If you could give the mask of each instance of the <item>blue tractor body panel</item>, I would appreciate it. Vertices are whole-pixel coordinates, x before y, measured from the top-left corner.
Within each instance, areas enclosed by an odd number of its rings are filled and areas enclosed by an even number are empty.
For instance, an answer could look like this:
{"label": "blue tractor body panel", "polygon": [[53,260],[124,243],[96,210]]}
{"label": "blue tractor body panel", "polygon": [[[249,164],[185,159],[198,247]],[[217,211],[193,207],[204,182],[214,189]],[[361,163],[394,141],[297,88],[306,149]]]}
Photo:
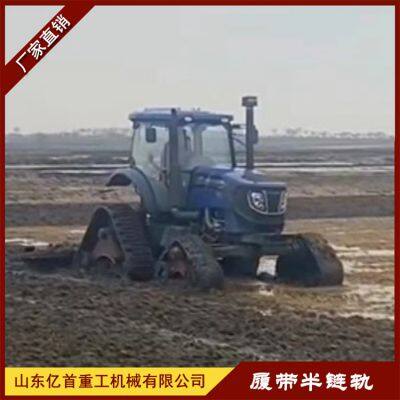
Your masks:
{"label": "blue tractor body panel", "polygon": [[[278,182],[268,182],[266,176],[256,171],[250,171],[242,168],[212,167],[201,166],[194,169],[188,190],[187,203],[188,209],[204,211],[208,209],[224,226],[224,232],[231,234],[241,234],[259,232],[275,234],[282,232],[284,225],[284,210],[280,212],[280,203],[282,196],[286,196],[286,184]],[[267,213],[262,214],[249,207],[248,194],[252,191],[264,193],[270,206]]]}

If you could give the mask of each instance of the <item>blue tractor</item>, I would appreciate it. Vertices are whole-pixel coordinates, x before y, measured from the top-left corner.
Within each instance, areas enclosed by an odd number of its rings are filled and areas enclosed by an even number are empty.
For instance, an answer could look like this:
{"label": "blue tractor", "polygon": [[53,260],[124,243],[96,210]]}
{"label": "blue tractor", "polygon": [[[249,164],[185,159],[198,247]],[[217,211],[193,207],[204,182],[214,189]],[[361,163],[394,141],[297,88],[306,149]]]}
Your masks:
{"label": "blue tractor", "polygon": [[[181,279],[188,285],[202,289],[222,288],[224,275],[268,278],[277,282],[307,286],[341,285],[343,278],[343,265],[325,239],[316,234],[283,234],[284,222],[287,205],[287,188],[285,183],[270,182],[264,174],[254,169],[254,146],[258,140],[258,133],[254,123],[254,108],[257,104],[257,97],[248,96],[241,99],[246,111],[245,135],[241,141],[231,115],[206,112],[198,110],[184,111],[178,108],[162,109],[148,109],[130,114],[133,127],[133,135],[129,167],[115,172],[108,181],[107,186],[131,186],[140,200],[129,204],[120,204],[101,207],[96,209],[76,255],[77,266],[95,274],[111,274],[139,280],[158,279],[162,281]],[[261,256],[277,256],[275,275],[258,274],[258,268]],[[238,154],[245,156],[245,165],[239,167]]]}

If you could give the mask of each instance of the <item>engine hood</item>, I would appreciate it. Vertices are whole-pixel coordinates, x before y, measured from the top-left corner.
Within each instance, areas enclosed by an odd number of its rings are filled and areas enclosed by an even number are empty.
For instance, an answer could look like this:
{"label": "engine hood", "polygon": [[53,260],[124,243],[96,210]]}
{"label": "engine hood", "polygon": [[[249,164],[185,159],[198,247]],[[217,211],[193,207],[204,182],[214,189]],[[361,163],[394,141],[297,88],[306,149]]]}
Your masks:
{"label": "engine hood", "polygon": [[256,170],[248,170],[244,168],[230,168],[221,166],[211,167],[202,166],[196,168],[193,172],[194,176],[198,177],[200,176],[204,177],[205,181],[214,182],[221,180],[225,182],[230,188],[240,187],[257,190],[265,190],[269,189],[286,190],[286,184],[282,182],[272,182],[268,181],[268,176]]}
{"label": "engine hood", "polygon": [[243,168],[229,168],[222,166],[203,166],[195,168],[192,172],[190,184],[188,188],[188,208],[202,210],[207,209],[210,215],[223,220],[224,231],[234,234],[247,232],[248,233],[260,232],[269,233],[280,233],[284,225],[284,216],[286,208],[286,184],[281,182],[272,182],[268,180],[268,176],[256,170],[247,170]]}

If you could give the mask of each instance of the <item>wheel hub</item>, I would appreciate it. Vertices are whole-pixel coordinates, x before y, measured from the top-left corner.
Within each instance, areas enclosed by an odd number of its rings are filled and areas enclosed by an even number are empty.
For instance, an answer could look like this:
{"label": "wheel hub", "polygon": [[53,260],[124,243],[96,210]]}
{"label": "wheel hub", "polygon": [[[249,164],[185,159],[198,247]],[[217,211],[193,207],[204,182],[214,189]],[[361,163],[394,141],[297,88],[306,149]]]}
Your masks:
{"label": "wheel hub", "polygon": [[187,278],[189,271],[189,262],[182,249],[178,246],[173,246],[169,251],[167,255],[168,271],[168,278],[175,279],[183,279]]}

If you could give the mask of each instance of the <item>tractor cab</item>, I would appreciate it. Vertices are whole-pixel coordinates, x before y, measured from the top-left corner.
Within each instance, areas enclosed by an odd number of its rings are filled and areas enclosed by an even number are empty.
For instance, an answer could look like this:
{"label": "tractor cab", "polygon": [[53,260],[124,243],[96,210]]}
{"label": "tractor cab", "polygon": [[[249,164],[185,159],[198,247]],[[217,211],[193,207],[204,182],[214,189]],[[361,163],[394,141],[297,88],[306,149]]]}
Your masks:
{"label": "tractor cab", "polygon": [[233,116],[211,113],[197,110],[187,111],[169,108],[161,109],[154,108],[131,114],[130,118],[133,122],[133,136],[131,152],[131,163],[140,168],[147,174],[163,182],[168,185],[171,168],[177,165],[182,172],[189,172],[198,166],[205,165],[211,166],[222,165],[231,167],[235,163],[234,156],[230,123]]}
{"label": "tractor cab", "polygon": [[178,108],[153,108],[133,113],[129,117],[133,124],[133,137],[132,141],[130,163],[132,167],[140,169],[149,181],[152,187],[159,192],[163,192],[168,204],[165,208],[170,209],[174,207],[185,208],[188,193],[193,171],[197,168],[203,166],[232,169],[235,164],[235,157],[231,124],[232,116],[196,110],[182,110]]}

